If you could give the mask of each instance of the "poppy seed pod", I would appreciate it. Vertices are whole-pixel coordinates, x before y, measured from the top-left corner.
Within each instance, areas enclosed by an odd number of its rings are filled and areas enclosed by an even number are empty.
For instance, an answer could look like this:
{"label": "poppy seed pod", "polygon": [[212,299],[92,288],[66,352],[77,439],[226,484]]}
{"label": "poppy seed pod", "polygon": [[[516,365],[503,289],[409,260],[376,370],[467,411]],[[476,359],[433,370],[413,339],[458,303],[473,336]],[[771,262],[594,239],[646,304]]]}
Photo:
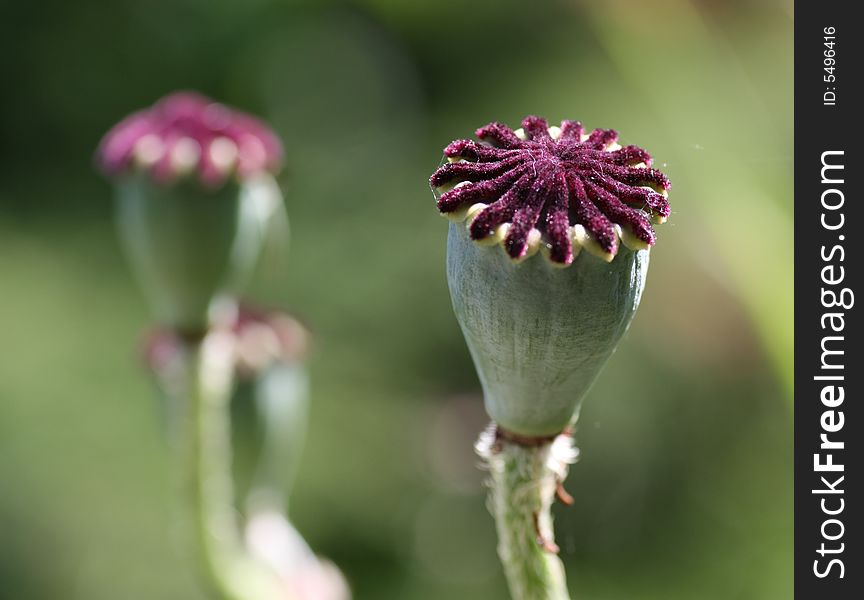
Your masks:
{"label": "poppy seed pod", "polygon": [[572,499],[562,486],[576,454],[570,427],[577,417],[581,400],[629,326],[644,291],[650,247],[657,241],[652,223],[661,223],[671,214],[666,192],[671,185],[665,175],[651,168],[651,156],[638,146],[619,146],[615,130],[596,129],[588,135],[576,120],[551,127],[540,117],[526,117],[517,131],[495,122],[475,131],[480,141],[456,140],[443,150],[447,161],[430,178],[439,211],[450,219],[447,250],[447,274],[452,303],[482,384],[486,409],[494,421],[475,446],[489,473],[489,505],[498,533],[498,552],[514,600],[567,600],[569,594],[554,535],[551,507],[556,497],[568,504]]}
{"label": "poppy seed pod", "polygon": [[147,338],[143,354],[164,395],[172,437],[185,469],[184,488],[189,495],[194,538],[208,583],[222,600],[300,600],[326,598],[343,600],[350,597],[342,575],[328,561],[317,558],[289,523],[285,508],[305,436],[309,384],[303,363],[309,335],[297,321],[279,312],[258,310],[241,303],[232,305],[236,310],[219,310],[204,337],[195,337],[168,327],[156,328]]}
{"label": "poppy seed pod", "polygon": [[[266,509],[284,509],[298,468],[305,439],[309,398],[309,384],[305,361],[310,335],[299,322],[285,313],[259,309],[241,302],[233,313],[224,312],[214,328],[227,335],[233,345],[234,376],[229,401],[234,499],[243,514]],[[148,333],[144,347],[144,360],[163,393],[172,436],[182,435],[182,423],[188,416],[182,392],[185,354],[183,337],[169,328],[155,328]]]}
{"label": "poppy seed pod", "polygon": [[574,418],[582,398],[613,351],[634,315],[644,286],[648,265],[648,251],[621,251],[610,264],[590,255],[581,254],[569,269],[557,269],[544,260],[531,260],[515,265],[501,252],[492,252],[471,242],[464,227],[451,223],[448,239],[447,272],[453,306],[475,364],[483,388],[486,410],[494,421],[509,432],[528,437],[547,437],[561,433]]}
{"label": "poppy seed pod", "polygon": [[[582,398],[630,324],[641,297],[648,267],[648,249],[656,240],[652,224],[666,219],[670,213],[666,193],[670,183],[662,173],[650,168],[651,158],[642,148],[618,145],[616,131],[598,129],[587,135],[579,122],[567,121],[554,128],[538,117],[527,117],[518,131],[494,122],[476,131],[481,141],[457,140],[444,149],[448,161],[429,178],[441,212],[452,220],[448,233],[447,272],[453,306],[481,380],[487,412],[502,429],[523,437],[548,437],[561,433],[575,417]],[[490,247],[501,244],[503,252]]]}
{"label": "poppy seed pod", "polygon": [[309,404],[309,381],[305,362],[309,341],[309,333],[298,321],[284,313],[262,310],[241,304],[231,329],[236,341],[236,382],[231,401],[232,443],[234,458],[235,493],[248,513],[266,510],[284,510],[298,469],[306,436]]}
{"label": "poppy seed pod", "polygon": [[206,328],[211,301],[222,292],[237,292],[253,269],[270,219],[281,208],[282,198],[273,176],[278,171],[283,151],[276,136],[259,121],[196,94],[183,92],[167,96],[152,107],[125,118],[104,137],[97,153],[98,165],[115,181],[118,227],[132,266],[151,302],[158,322],[183,331],[201,331]]}

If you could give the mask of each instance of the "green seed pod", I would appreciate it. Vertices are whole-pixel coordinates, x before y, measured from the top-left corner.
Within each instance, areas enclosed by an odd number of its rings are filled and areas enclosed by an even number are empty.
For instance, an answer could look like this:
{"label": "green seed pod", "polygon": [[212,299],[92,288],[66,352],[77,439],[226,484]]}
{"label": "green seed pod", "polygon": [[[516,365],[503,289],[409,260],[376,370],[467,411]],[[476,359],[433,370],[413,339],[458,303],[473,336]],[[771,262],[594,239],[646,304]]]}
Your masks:
{"label": "green seed pod", "polygon": [[447,251],[447,276],[454,309],[476,367],[483,390],[486,409],[493,420],[506,430],[522,436],[543,437],[560,433],[574,420],[583,397],[627,329],[636,311],[644,287],[649,259],[648,250],[621,250],[610,263],[588,253],[581,253],[567,269],[560,269],[538,256],[515,265],[503,252],[473,244],[464,225],[450,223]]}
{"label": "green seed pod", "polygon": [[217,295],[242,287],[255,265],[263,240],[268,218],[282,202],[278,187],[270,175],[262,175],[239,183],[231,182],[215,190],[205,188],[195,181],[185,180],[169,186],[157,185],[146,175],[140,174],[120,180],[116,187],[118,227],[132,267],[149,299],[158,322],[182,330],[201,330],[207,325],[209,305]]}
{"label": "green seed pod", "polygon": [[569,593],[552,526],[551,507],[555,497],[571,502],[562,485],[576,456],[569,425],[576,421],[582,398],[628,328],[644,291],[650,247],[657,240],[651,223],[661,223],[671,214],[665,191],[671,186],[665,175],[651,168],[651,156],[638,146],[619,146],[615,130],[596,129],[588,135],[578,121],[564,121],[551,128],[543,118],[528,116],[517,131],[495,122],[475,131],[480,141],[456,140],[443,150],[447,160],[430,178],[439,211],[450,219],[447,250],[447,273],[452,302],[483,387],[486,410],[494,421],[475,446],[489,473],[489,508],[494,517],[499,540],[498,552],[514,600],[567,600]]}
{"label": "green seed pod", "polygon": [[202,333],[207,327],[211,302],[221,293],[236,293],[250,275],[259,254],[271,218],[279,214],[283,201],[273,175],[278,172],[283,150],[277,137],[260,121],[194,93],[182,92],[167,96],[149,108],[126,117],[105,135],[96,154],[101,170],[116,182],[117,213],[120,233],[131,262],[160,323],[188,333]]}
{"label": "green seed pod", "polygon": [[[286,507],[305,445],[309,405],[309,385],[308,372],[302,358],[289,353],[274,358],[256,372],[239,375],[231,401],[232,425],[232,443],[234,450],[235,493],[242,510],[255,513],[266,509],[283,511]],[[305,337],[305,333],[297,323],[291,320],[293,331],[290,335],[298,334]]]}
{"label": "green seed pod", "polygon": [[[281,312],[260,310],[242,302],[230,316],[226,310],[212,329],[224,335],[233,348],[233,383],[229,398],[232,484],[235,505],[244,515],[267,510],[283,511],[286,506],[302,454],[308,422],[309,382],[305,361],[310,335],[298,321]],[[163,395],[168,428],[172,439],[183,434],[183,422],[190,417],[183,396],[184,376],[187,369],[184,339],[171,328],[156,328],[148,334],[144,348],[144,358]]]}
{"label": "green seed pod", "polygon": [[478,142],[457,139],[443,150],[447,161],[429,178],[441,213],[451,220],[448,237],[447,272],[453,306],[478,372],[488,413],[502,430],[527,438],[557,436],[575,419],[581,400],[629,326],[644,289],[649,249],[656,239],[652,224],[665,221],[670,212],[666,194],[670,181],[651,167],[651,157],[639,147],[618,145],[616,131],[597,129],[588,134],[577,121],[563,121],[559,128],[537,117],[527,117],[517,131],[495,122],[477,130]]}

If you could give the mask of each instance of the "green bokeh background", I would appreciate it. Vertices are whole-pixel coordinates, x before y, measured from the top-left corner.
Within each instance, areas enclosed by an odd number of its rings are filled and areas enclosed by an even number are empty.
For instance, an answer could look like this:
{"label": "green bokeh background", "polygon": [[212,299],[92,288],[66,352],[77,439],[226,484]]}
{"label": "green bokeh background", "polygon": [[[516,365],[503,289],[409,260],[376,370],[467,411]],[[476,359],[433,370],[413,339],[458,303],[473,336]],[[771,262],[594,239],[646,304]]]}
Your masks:
{"label": "green bokeh background", "polygon": [[141,294],[127,271],[113,227],[110,187],[92,169],[92,153],[102,133],[122,116],[177,88],[195,89],[268,118],[286,142],[287,168],[281,179],[292,224],[290,254],[270,251],[251,290],[260,302],[288,307],[315,330],[311,431],[291,510],[298,527],[316,549],[342,566],[359,600],[501,599],[506,596],[471,443],[484,420],[476,377],[450,307],[444,272],[446,222],[437,216],[426,182],[446,143],[493,119],[513,124],[529,113],[621,130],[623,142],[646,146],[673,181],[671,221],[660,228],[642,307],[627,337],[586,401],[577,436],[582,455],[568,482],[576,507],[557,511],[558,540],[577,599],[769,600],[791,598],[792,524],[791,382],[792,364],[792,9],[790,0],[608,2],[487,0],[295,2],[268,0],[151,0],[2,2],[0,6],[0,459],[0,600],[203,600],[180,543],[172,463],[152,386],[139,368],[135,346],[149,317]]}

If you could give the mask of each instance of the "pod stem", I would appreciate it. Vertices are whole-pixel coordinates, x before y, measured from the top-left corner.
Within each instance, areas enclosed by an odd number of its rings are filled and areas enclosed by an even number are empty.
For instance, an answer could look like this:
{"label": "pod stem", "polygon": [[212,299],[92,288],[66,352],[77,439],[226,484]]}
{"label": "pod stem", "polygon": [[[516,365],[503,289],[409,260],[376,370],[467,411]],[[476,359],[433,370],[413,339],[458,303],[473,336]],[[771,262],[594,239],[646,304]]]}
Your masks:
{"label": "pod stem", "polygon": [[233,381],[233,344],[228,335],[210,333],[200,339],[187,339],[184,346],[184,389],[186,430],[182,436],[186,456],[188,493],[194,526],[194,534],[205,575],[216,596],[222,600],[285,600],[290,598],[275,572],[250,557],[243,543],[234,502],[229,405]]}
{"label": "pod stem", "polygon": [[489,489],[488,506],[495,520],[499,540],[498,551],[513,600],[570,600],[563,565],[557,554],[559,549],[555,544],[551,508],[557,494],[564,494],[561,485],[566,477],[569,464],[575,461],[576,453],[570,434],[563,433],[553,438],[540,439],[527,443],[504,436],[495,423],[480,435],[475,450],[484,461],[490,475],[487,485]]}

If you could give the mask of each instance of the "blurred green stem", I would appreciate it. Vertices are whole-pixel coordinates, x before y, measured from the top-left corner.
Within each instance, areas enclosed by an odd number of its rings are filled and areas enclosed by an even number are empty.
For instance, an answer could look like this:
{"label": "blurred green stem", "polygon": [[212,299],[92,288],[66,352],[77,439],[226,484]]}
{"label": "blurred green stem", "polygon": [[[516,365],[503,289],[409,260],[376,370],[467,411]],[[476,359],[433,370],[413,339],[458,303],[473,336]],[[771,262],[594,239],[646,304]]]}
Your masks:
{"label": "blurred green stem", "polygon": [[227,334],[211,333],[200,340],[190,340],[186,342],[185,363],[187,432],[185,436],[191,504],[194,522],[194,532],[205,574],[220,600],[287,600],[287,593],[274,572],[251,559],[244,548],[233,500],[229,405],[233,374],[233,343]]}
{"label": "blurred green stem", "polygon": [[478,454],[484,459],[489,469],[489,508],[495,520],[499,540],[498,553],[514,600],[569,600],[563,564],[557,555],[558,549],[554,542],[551,509],[559,486],[566,476],[573,452],[569,436],[562,434],[553,440],[539,441],[530,445],[523,445],[497,435],[494,426],[482,434],[477,446]]}

